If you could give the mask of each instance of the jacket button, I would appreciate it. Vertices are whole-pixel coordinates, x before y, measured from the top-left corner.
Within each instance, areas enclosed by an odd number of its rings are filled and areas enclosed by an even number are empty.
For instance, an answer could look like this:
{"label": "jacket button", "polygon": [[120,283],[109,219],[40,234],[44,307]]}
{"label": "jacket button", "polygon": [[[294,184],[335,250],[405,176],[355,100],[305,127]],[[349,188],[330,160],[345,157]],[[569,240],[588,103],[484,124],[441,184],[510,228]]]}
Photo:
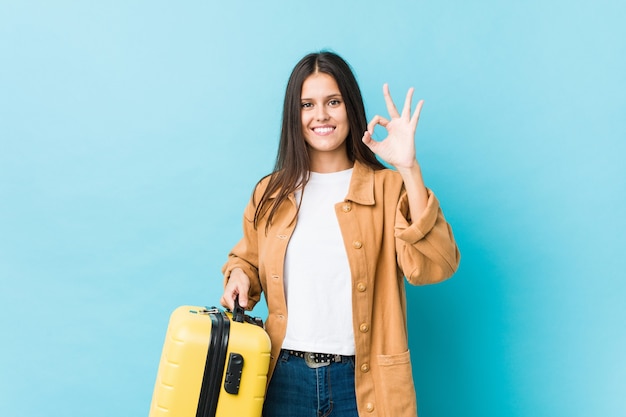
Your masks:
{"label": "jacket button", "polygon": [[357,284],[357,290],[360,292],[365,292],[366,290],[366,286],[365,284],[360,282],[360,283]]}
{"label": "jacket button", "polygon": [[363,245],[361,241],[354,241],[353,243],[353,247],[357,249],[363,248],[362,247]]}
{"label": "jacket button", "polygon": [[374,411],[374,405],[371,403],[367,403],[366,406],[366,411],[371,413],[372,412]]}
{"label": "jacket button", "polygon": [[362,372],[367,373],[370,369],[369,365],[366,363],[360,366],[362,367],[360,368]]}
{"label": "jacket button", "polygon": [[346,213],[351,211],[351,205],[348,203],[347,203],[342,206],[343,213],[344,212]]}
{"label": "jacket button", "polygon": [[369,326],[365,323],[364,323],[360,325],[359,330],[363,333],[365,333],[369,331]]}

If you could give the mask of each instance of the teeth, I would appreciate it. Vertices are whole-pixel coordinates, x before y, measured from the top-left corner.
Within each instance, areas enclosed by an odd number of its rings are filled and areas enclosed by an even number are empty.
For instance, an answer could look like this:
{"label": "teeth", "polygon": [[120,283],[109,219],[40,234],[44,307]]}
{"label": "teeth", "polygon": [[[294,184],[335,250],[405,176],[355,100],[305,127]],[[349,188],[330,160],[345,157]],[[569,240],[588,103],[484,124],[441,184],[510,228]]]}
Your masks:
{"label": "teeth", "polygon": [[323,127],[321,128],[316,128],[313,130],[317,133],[323,134],[332,132],[335,129],[331,127]]}

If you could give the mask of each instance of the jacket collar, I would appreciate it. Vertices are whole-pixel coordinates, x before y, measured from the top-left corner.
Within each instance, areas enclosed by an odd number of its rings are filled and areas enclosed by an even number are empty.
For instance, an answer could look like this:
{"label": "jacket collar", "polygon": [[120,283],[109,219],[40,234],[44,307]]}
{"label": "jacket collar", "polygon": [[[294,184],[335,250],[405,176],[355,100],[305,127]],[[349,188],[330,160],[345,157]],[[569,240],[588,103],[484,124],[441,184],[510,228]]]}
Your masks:
{"label": "jacket collar", "polygon": [[[352,201],[359,204],[366,205],[375,205],[374,192],[374,170],[363,164],[357,161],[355,161],[349,187],[348,193],[345,199],[347,201]],[[270,197],[270,199],[276,198],[278,191],[275,191]],[[293,195],[291,195],[289,199],[293,199]]]}
{"label": "jacket collar", "polygon": [[364,165],[357,161],[355,161],[352,175],[348,192],[346,199],[362,205],[375,205],[374,192],[374,170],[365,165]]}

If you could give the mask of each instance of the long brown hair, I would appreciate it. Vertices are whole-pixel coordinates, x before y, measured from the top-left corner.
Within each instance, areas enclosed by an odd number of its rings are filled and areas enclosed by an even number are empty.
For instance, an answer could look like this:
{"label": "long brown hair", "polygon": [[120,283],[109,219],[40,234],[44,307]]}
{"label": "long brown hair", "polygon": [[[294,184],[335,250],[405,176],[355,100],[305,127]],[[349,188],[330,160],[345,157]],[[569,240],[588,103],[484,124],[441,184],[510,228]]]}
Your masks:
{"label": "long brown hair", "polygon": [[[346,142],[347,155],[350,161],[358,161],[374,169],[383,169],[384,165],[376,159],[375,155],[362,141],[363,134],[367,128],[367,121],[361,92],[355,77],[348,63],[335,53],[324,51],[308,54],[297,63],[290,76],[285,93],[282,124],[279,147],[274,169],[270,176],[269,183],[257,205],[253,224],[257,227],[260,219],[269,211],[266,226],[266,232],[278,208],[295,190],[306,185],[309,179],[310,163],[308,149],[302,129],[301,114],[301,94],[303,84],[307,77],[315,73],[324,73],[333,77],[336,81],[345,104],[349,125],[349,132]],[[276,195],[272,202],[270,196]]]}

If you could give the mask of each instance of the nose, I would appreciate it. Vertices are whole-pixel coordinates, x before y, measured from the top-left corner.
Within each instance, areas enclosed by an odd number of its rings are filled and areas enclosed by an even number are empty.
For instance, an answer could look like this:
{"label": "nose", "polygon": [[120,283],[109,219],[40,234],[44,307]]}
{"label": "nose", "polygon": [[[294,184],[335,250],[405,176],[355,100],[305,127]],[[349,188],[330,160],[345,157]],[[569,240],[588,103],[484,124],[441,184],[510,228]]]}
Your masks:
{"label": "nose", "polygon": [[329,118],[327,110],[325,106],[316,106],[316,110],[315,117],[317,121],[324,121],[328,119]]}

